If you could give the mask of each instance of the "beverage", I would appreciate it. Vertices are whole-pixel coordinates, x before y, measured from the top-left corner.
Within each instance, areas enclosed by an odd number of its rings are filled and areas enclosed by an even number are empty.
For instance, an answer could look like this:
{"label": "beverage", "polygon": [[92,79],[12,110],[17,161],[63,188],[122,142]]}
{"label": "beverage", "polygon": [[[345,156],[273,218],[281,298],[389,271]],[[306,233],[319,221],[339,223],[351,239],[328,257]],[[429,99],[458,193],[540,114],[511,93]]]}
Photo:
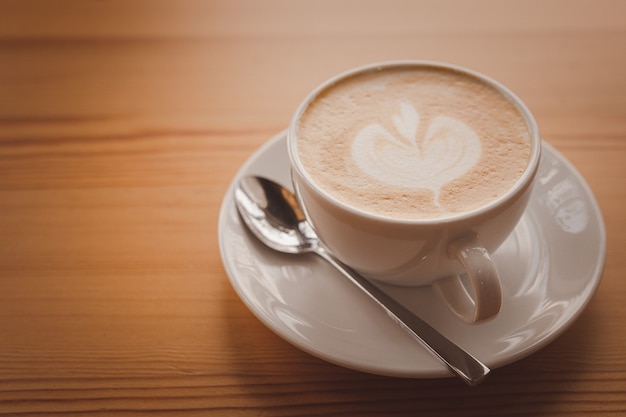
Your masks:
{"label": "beverage", "polygon": [[325,87],[302,110],[295,130],[297,155],[307,175],[320,188],[345,204],[376,215],[401,219],[438,219],[468,212],[491,203],[512,188],[528,168],[532,150],[532,140],[527,121],[513,99],[490,83],[472,74],[445,67],[424,65],[419,66],[376,68],[344,77]]}

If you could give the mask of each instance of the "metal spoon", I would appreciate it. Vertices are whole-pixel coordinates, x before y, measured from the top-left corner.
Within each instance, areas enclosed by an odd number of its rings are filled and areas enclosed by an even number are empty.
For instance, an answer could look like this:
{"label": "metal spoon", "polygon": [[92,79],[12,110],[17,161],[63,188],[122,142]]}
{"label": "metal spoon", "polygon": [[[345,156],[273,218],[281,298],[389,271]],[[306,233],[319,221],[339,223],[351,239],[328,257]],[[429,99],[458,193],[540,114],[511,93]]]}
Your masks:
{"label": "metal spoon", "polygon": [[448,339],[370,282],[333,256],[324,246],[308,223],[293,193],[269,179],[250,176],[242,179],[235,191],[236,206],[246,225],[259,240],[271,248],[281,252],[296,254],[313,252],[322,257],[334,266],[363,291],[406,331],[425,346],[428,350],[442,361],[460,378],[471,387],[480,383],[490,371],[486,366],[460,347]]}

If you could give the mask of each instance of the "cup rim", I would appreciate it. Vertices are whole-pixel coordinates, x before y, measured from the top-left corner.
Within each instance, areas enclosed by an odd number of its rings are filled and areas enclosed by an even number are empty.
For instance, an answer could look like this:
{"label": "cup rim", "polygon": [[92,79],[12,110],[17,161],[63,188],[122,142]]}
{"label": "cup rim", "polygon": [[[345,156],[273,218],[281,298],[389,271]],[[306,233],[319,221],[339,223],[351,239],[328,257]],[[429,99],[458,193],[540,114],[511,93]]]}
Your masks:
{"label": "cup rim", "polygon": [[[311,91],[298,106],[291,119],[287,131],[287,147],[292,169],[296,170],[299,177],[320,196],[329,203],[347,212],[367,219],[399,225],[432,225],[455,222],[477,217],[503,206],[514,197],[520,194],[530,186],[539,166],[541,151],[541,139],[536,121],[528,108],[522,100],[506,86],[486,75],[474,70],[459,65],[430,60],[395,60],[378,62],[359,66],[340,73],[330,78]],[[321,93],[338,82],[358,74],[387,69],[400,69],[407,67],[432,67],[461,73],[477,79],[495,88],[514,104],[526,122],[530,133],[531,145],[531,154],[525,170],[512,187],[502,195],[486,204],[468,211],[431,218],[398,218],[375,213],[361,209],[340,200],[319,186],[303,166],[297,151],[297,130],[300,118],[314,99]]]}

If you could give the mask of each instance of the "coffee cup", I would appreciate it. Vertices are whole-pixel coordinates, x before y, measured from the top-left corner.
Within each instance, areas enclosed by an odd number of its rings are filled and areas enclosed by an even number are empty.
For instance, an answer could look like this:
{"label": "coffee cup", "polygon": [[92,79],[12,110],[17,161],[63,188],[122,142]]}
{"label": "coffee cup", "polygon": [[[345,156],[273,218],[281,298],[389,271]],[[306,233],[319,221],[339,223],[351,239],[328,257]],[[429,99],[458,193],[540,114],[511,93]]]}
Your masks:
{"label": "coffee cup", "polygon": [[329,250],[340,260],[364,276],[383,283],[410,286],[432,285],[455,314],[467,323],[478,323],[496,316],[502,305],[501,280],[491,255],[514,229],[526,207],[540,159],[541,143],[536,123],[524,103],[501,84],[477,72],[453,65],[427,61],[394,61],[363,66],[333,77],[310,93],[296,110],[287,132],[288,151],[294,188],[312,226]]}

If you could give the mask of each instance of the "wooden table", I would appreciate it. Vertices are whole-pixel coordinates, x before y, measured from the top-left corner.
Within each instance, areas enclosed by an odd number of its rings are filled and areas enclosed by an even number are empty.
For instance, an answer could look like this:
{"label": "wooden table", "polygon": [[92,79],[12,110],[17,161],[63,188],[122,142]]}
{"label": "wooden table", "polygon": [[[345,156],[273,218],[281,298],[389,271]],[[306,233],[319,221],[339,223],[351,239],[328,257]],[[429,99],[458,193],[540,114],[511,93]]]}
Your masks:
{"label": "wooden table", "polygon": [[[626,3],[619,1],[380,1],[362,2],[326,0],[307,2],[269,1],[0,1],[0,415],[185,415],[457,415],[624,415],[626,411],[626,219]],[[360,373],[324,362],[297,349],[267,329],[239,300],[222,266],[217,235],[218,211],[228,185],[244,161],[274,134],[285,128],[295,107],[312,88],[334,74],[364,63],[401,58],[436,59],[470,67],[500,80],[521,96],[537,118],[543,138],[570,160],[588,181],[602,210],[608,234],[606,266],[599,289],[578,320],[557,340],[525,359],[498,369],[479,387],[469,388],[454,379],[402,379]]]}

